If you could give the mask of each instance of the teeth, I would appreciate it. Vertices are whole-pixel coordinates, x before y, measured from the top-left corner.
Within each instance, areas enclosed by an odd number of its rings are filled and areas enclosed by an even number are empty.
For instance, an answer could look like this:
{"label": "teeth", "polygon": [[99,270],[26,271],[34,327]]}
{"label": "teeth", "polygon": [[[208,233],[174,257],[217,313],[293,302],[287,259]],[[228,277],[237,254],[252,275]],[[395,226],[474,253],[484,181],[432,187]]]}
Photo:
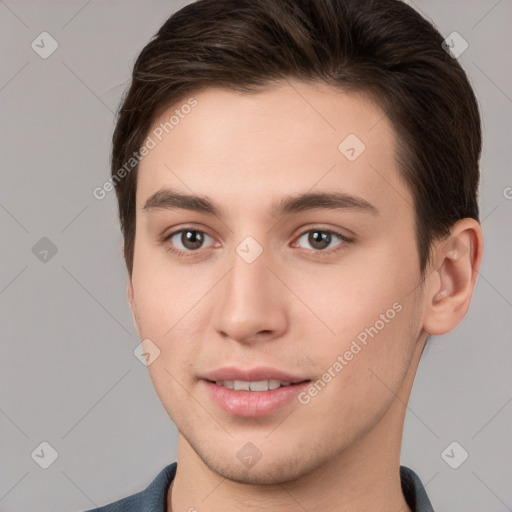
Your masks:
{"label": "teeth", "polygon": [[281,386],[281,382],[280,381],[271,379],[271,380],[268,381],[268,388],[272,390],[272,389],[276,389],[280,387]]}
{"label": "teeth", "polygon": [[276,389],[282,386],[288,386],[292,383],[288,381],[282,381],[271,379],[270,380],[254,381],[243,381],[239,380],[231,381],[216,381],[216,384],[224,387],[228,389],[232,389],[236,391],[254,391],[259,392],[271,390]]}
{"label": "teeth", "polygon": [[234,390],[237,391],[241,390],[248,391],[250,390],[250,387],[251,383],[246,381],[242,381],[236,380],[234,382]]}

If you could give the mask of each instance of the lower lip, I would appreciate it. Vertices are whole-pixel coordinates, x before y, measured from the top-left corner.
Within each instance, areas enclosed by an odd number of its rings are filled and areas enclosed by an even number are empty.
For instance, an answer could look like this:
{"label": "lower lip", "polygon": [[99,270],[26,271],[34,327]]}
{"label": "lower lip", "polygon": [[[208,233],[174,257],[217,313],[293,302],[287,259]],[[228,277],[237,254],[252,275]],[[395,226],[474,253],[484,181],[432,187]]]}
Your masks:
{"label": "lower lip", "polygon": [[266,391],[259,392],[247,391],[235,391],[206,380],[202,380],[210,397],[221,409],[229,414],[241,417],[254,418],[268,415],[276,411],[287,403],[291,401],[311,383],[307,381]]}

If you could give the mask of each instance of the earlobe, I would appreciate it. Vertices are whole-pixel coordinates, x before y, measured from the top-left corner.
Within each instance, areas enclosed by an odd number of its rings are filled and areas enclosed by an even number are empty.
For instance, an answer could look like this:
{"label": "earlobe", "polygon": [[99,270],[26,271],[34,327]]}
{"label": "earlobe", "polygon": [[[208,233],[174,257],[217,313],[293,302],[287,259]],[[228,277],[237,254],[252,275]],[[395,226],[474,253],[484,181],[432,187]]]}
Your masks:
{"label": "earlobe", "polygon": [[437,243],[434,247],[434,259],[437,268],[430,274],[429,285],[426,289],[426,306],[423,329],[430,335],[440,335],[448,333],[460,323],[468,311],[483,253],[483,238],[480,224],[474,219],[466,218],[455,223],[448,238]]}

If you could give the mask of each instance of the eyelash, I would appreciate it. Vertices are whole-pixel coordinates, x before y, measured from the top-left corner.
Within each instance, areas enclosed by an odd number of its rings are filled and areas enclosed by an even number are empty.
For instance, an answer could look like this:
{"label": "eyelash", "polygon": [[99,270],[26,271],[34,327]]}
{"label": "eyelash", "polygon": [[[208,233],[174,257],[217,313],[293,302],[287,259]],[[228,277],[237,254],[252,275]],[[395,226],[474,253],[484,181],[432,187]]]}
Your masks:
{"label": "eyelash", "polygon": [[[327,257],[344,249],[346,245],[351,243],[352,240],[338,232],[331,230],[313,227],[304,231],[297,237],[297,241],[305,235],[311,232],[317,232],[329,234],[339,238],[341,243],[332,248],[320,250],[318,249],[313,249],[307,250],[310,254],[314,254],[323,257]],[[188,231],[194,231],[209,236],[206,232],[203,231],[190,226],[191,227],[185,227],[170,233],[162,237],[161,242],[166,243],[174,236],[177,234]],[[183,251],[171,245],[167,245],[166,250],[181,257],[193,257],[197,255],[201,249],[198,249],[194,251]]]}

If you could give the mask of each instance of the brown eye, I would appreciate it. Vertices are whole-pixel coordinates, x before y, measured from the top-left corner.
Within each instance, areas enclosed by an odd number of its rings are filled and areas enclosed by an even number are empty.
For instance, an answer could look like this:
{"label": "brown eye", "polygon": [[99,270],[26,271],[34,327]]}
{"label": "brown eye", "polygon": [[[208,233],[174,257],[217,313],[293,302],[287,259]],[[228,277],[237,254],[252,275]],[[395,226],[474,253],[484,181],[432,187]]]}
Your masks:
{"label": "brown eye", "polygon": [[331,242],[332,237],[330,233],[319,231],[310,231],[308,237],[308,243],[310,243],[313,248],[321,250],[327,248]]}
{"label": "brown eye", "polygon": [[202,231],[193,229],[183,229],[172,233],[165,238],[165,241],[170,243],[173,251],[180,253],[193,252],[201,249],[207,237],[214,240]]}
{"label": "brown eye", "polygon": [[[331,252],[344,245],[350,241],[338,233],[327,230],[313,229],[302,234],[297,240],[297,244],[300,245],[301,239],[303,244],[305,240],[313,250],[317,252]],[[331,245],[332,243],[338,241],[338,244]]]}
{"label": "brown eye", "polygon": [[186,249],[194,250],[200,248],[204,241],[204,237],[202,232],[194,230],[183,230],[181,233],[180,241]]}

